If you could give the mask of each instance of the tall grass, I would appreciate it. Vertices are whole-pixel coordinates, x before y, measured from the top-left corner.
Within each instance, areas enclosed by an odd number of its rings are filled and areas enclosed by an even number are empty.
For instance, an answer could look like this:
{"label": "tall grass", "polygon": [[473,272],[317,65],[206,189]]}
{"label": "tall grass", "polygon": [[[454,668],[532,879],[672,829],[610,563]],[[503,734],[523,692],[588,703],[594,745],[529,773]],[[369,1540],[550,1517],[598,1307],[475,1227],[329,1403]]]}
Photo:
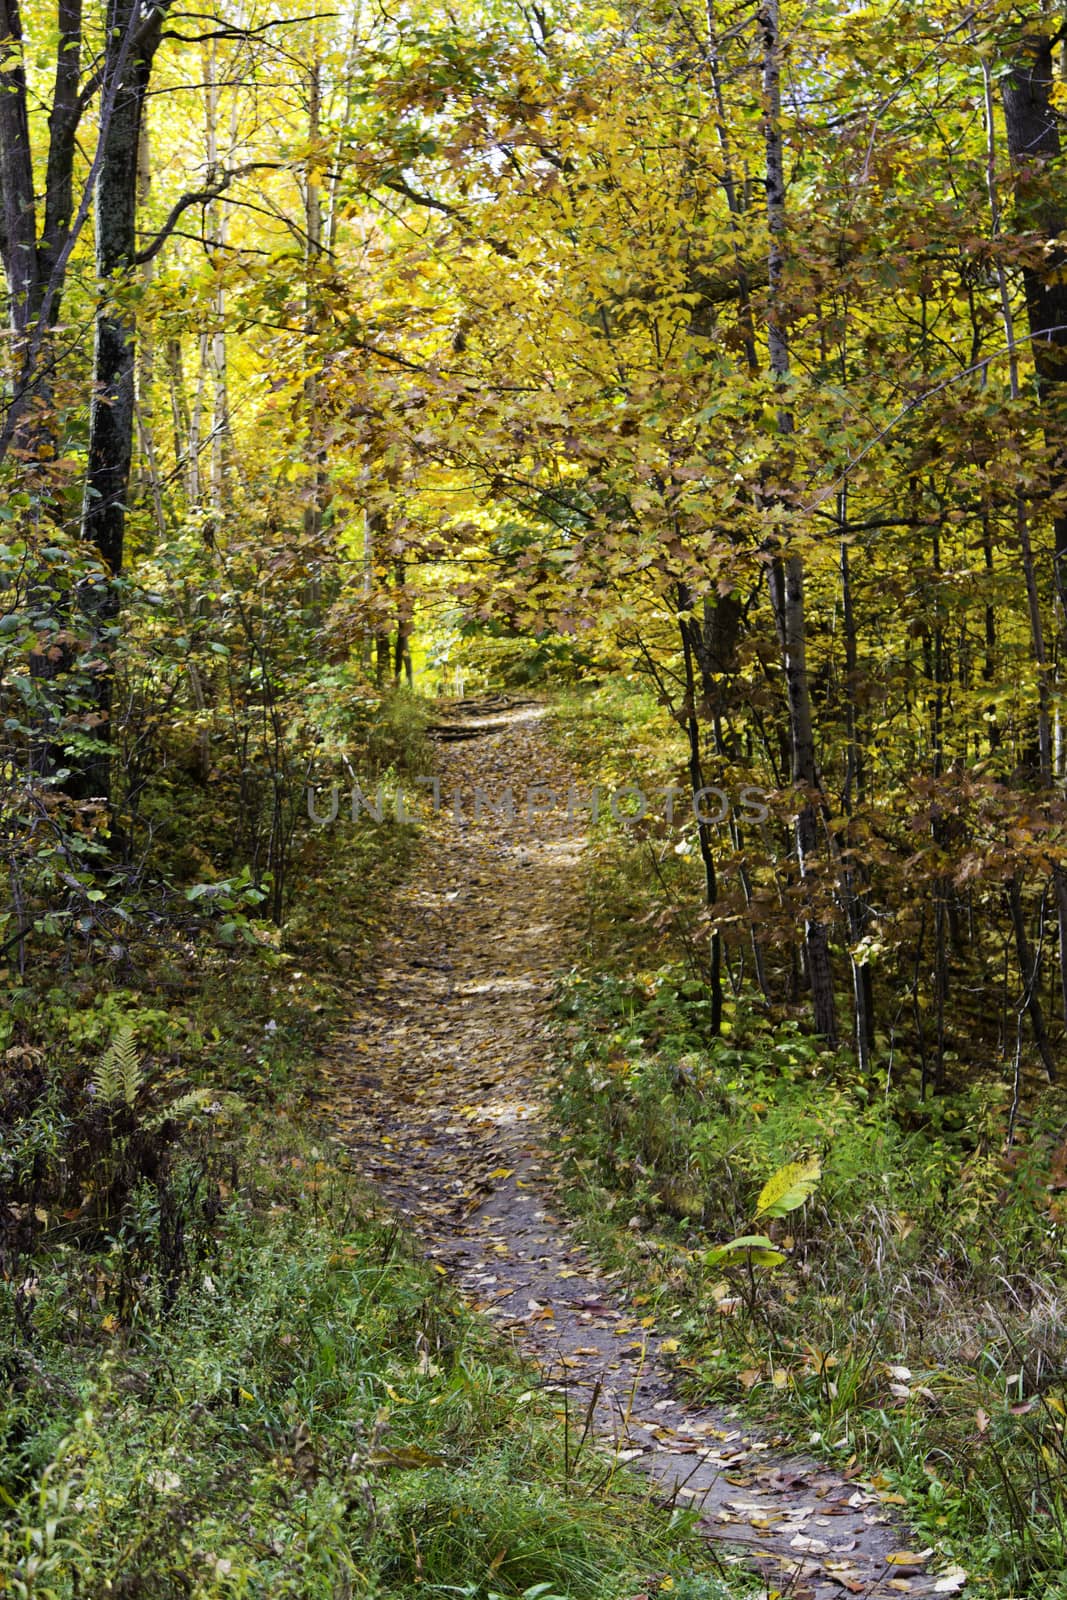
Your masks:
{"label": "tall grass", "polygon": [[[561,999],[558,1114],[565,1131],[571,1193],[601,1251],[627,1266],[633,1281],[683,1335],[686,1379],[697,1395],[750,1400],[841,1463],[861,1463],[884,1493],[901,1495],[918,1527],[985,1573],[990,1592],[1067,1596],[1067,1308],[1062,1289],[1066,1252],[1056,1190],[1064,1100],[1046,1093],[1026,1111],[1022,1142],[1003,1158],[1006,1103],[996,1083],[981,1082],[949,1099],[922,1101],[917,1073],[865,1079],[842,1056],[829,1056],[795,1026],[732,1010],[728,1038],[708,1040],[701,989],[678,970],[664,969],[641,980],[573,978]],[[744,1231],[761,1184],[778,1166],[812,1152],[823,1156],[823,1180],[805,1210],[771,1226],[788,1259],[748,1290],[743,1276],[705,1263],[708,1247]]]}
{"label": "tall grass", "polygon": [[395,1225],[372,1218],[350,1174],[290,1126],[250,1128],[239,1165],[245,1177],[216,1229],[213,1246],[166,1316],[125,1325],[87,1303],[76,1329],[70,1321],[71,1280],[60,1261],[42,1261],[20,1339],[14,1338],[14,1285],[0,1291],[4,1384],[0,1418],[0,1593],[74,1600],[75,1596],[214,1597],[371,1597],[409,1600],[412,1594],[516,1597],[538,1591],[571,1600],[614,1600],[648,1586],[653,1574],[707,1573],[706,1596],[724,1598],[698,1540],[651,1505],[637,1487],[602,1495],[603,1462],[573,1467],[552,1402],[457,1303],[437,1273],[421,1263]]}

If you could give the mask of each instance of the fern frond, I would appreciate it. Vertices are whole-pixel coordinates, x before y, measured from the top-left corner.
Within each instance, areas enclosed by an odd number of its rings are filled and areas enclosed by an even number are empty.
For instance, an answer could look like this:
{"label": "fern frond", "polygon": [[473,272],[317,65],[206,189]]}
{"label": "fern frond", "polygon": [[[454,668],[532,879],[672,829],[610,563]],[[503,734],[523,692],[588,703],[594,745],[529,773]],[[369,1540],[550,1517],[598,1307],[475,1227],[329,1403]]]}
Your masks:
{"label": "fern frond", "polygon": [[96,1093],[105,1105],[113,1105],[121,1100],[129,1107],[133,1105],[144,1080],[141,1058],[137,1049],[134,1030],[127,1025],[118,1030],[94,1069],[92,1080]]}
{"label": "fern frond", "polygon": [[245,1108],[245,1103],[239,1096],[228,1091],[218,1091],[210,1087],[203,1086],[188,1091],[162,1107],[145,1125],[150,1129],[158,1127],[168,1120],[190,1119],[199,1113],[219,1114],[232,1118],[241,1114]]}

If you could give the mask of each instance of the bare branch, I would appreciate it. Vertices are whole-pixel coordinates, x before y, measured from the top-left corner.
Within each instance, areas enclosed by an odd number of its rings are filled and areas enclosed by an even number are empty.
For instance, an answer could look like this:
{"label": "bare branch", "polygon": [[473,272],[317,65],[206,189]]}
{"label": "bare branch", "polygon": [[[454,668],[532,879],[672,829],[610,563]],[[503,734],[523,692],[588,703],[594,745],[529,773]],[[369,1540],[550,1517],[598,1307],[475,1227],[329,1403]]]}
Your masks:
{"label": "bare branch", "polygon": [[[383,187],[406,198],[418,206],[438,211],[456,219],[466,227],[473,229],[473,224],[468,217],[460,208],[414,189],[403,179],[393,179],[383,178],[379,180]],[[486,235],[485,241],[494,252],[509,259],[516,259],[516,251],[504,241]],[[368,187],[368,193],[373,193],[373,182]]]}
{"label": "bare branch", "polygon": [[[232,39],[249,40],[275,28],[323,20],[335,20],[341,13],[328,12],[296,17],[270,20],[255,26],[222,25],[213,30],[193,35],[185,35],[174,30],[166,30],[161,37],[187,43],[202,43],[217,39]],[[200,14],[189,13],[173,13],[174,16],[196,19]],[[203,20],[218,20],[211,17]]]}
{"label": "bare branch", "polygon": [[382,178],[383,186],[421,206],[439,211],[447,215],[458,217],[462,220],[466,220],[457,207],[415,190],[403,179],[390,179]]}
{"label": "bare branch", "polygon": [[214,182],[199,190],[186,193],[175,202],[163,224],[149,245],[134,255],[132,264],[141,266],[155,258],[173,232],[182,215],[191,207],[200,204],[208,204],[222,196],[232,183],[254,171],[265,170],[284,170],[285,163],[257,162],[223,172]]}

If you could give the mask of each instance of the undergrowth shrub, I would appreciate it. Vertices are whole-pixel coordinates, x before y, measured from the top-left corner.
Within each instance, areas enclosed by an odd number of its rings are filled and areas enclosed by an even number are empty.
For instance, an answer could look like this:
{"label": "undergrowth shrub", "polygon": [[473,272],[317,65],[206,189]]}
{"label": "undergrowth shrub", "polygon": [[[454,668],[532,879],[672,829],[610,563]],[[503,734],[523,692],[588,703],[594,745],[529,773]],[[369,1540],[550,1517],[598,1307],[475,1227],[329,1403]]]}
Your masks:
{"label": "undergrowth shrub", "polygon": [[[1063,1097],[1047,1092],[1021,1109],[1013,1145],[1005,1150],[1008,1093],[998,1082],[980,1080],[948,1098],[922,1097],[918,1072],[863,1076],[845,1055],[828,1053],[789,1020],[772,1027],[763,1016],[732,1007],[723,1038],[709,1038],[703,992],[674,968],[641,979],[572,977],[560,996],[558,1106],[571,1189],[591,1236],[684,1338],[682,1372],[699,1393],[751,1398],[822,1449],[866,1465],[883,1493],[904,1495],[912,1522],[986,1570],[991,1592],[1067,1595],[1067,1316],[1061,1288],[1066,1251],[1061,1206]],[[767,1227],[785,1262],[748,1280],[709,1249],[744,1232],[764,1180],[789,1161],[820,1157],[822,1178],[805,1208]]]}
{"label": "undergrowth shrub", "polygon": [[[41,1262],[26,1358],[16,1373],[6,1366],[0,1397],[0,1592],[63,1599],[106,1593],[152,1600],[359,1596],[409,1600],[412,1593],[518,1596],[539,1588],[564,1600],[614,1600],[652,1584],[650,1574],[709,1569],[683,1523],[670,1524],[631,1488],[605,1499],[599,1489],[610,1463],[593,1454],[576,1468],[548,1400],[531,1389],[529,1375],[502,1358],[487,1330],[459,1308],[437,1273],[417,1260],[395,1225],[371,1219],[352,1179],[327,1152],[278,1122],[249,1129],[243,1144],[240,1188],[215,1222],[213,1253],[185,1277],[167,1317],[119,1327],[97,1306],[76,1329],[57,1310],[71,1288],[60,1261]],[[726,1597],[708,1578],[707,1596]]]}

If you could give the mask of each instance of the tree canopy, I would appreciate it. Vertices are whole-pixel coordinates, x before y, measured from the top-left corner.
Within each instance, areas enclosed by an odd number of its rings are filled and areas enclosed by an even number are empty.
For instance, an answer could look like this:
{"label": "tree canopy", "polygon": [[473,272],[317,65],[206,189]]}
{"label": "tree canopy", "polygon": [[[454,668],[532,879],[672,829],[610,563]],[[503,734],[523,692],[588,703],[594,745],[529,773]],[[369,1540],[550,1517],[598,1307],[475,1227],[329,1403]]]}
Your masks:
{"label": "tree canopy", "polygon": [[[894,989],[909,988],[941,1079],[945,1006],[959,975],[980,1018],[1009,966],[1047,1072],[1067,997],[1067,898],[1062,861],[1064,448],[1060,38],[1042,10],[1002,5],[544,10],[510,5],[284,16],[267,5],[214,14],[34,7],[6,13],[3,250],[8,286],[6,457],[8,770],[14,789],[35,772],[50,806],[110,795],[114,844],[156,779],[145,745],[209,744],[233,640],[247,657],[242,706],[264,765],[307,762],[325,734],[308,710],[348,682],[412,672],[412,648],[477,654],[478,638],[523,638],[648,675],[680,725],[679,758],[693,786],[757,784],[772,797],[773,825],[757,834],[732,821],[698,827],[715,986],[725,940],[772,1000],[810,986],[818,1030],[833,1037],[850,987],[855,1041],[869,1053]],[[256,869],[277,876],[278,819]],[[1044,990],[1058,951],[1062,994]]]}

